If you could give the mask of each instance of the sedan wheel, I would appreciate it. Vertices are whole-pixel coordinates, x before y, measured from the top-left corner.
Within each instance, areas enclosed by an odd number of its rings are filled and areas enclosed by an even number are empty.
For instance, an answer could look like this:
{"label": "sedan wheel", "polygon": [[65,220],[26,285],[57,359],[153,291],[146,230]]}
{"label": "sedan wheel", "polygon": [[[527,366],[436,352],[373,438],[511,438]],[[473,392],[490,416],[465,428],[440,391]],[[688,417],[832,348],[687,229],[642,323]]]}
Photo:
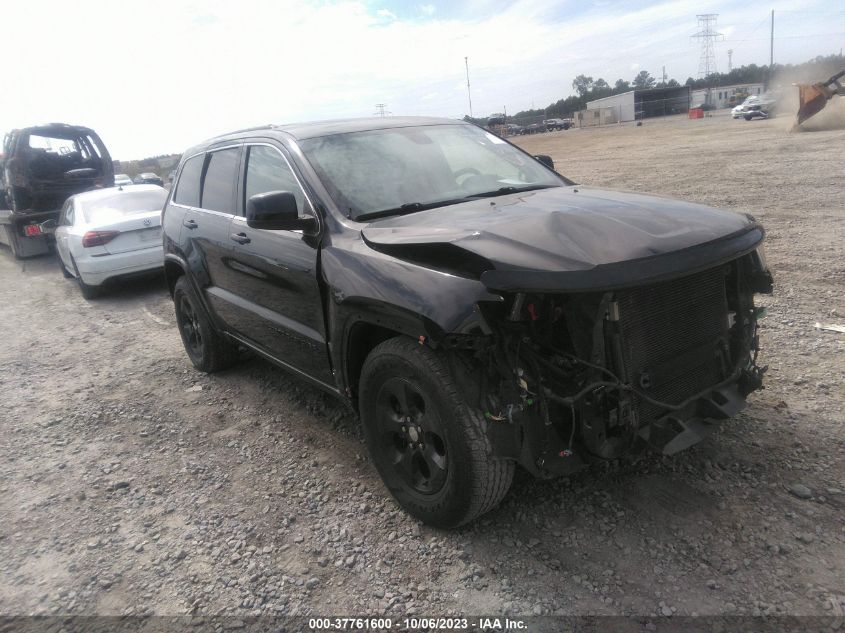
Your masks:
{"label": "sedan wheel", "polygon": [[73,266],[77,284],[83,297],[87,300],[91,300],[97,298],[102,294],[102,290],[100,286],[94,286],[86,284],[83,280],[74,259],[71,256],[71,262]]}

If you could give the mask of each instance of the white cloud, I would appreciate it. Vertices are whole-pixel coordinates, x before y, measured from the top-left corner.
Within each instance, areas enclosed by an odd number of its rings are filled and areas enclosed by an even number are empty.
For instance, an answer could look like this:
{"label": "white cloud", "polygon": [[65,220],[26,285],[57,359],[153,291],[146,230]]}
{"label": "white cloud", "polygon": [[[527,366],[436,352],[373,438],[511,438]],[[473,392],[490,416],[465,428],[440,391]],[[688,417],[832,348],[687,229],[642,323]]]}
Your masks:
{"label": "white cloud", "polygon": [[436,7],[431,4],[420,5],[420,10],[424,15],[431,16],[436,12]]}
{"label": "white cloud", "polygon": [[[98,130],[116,158],[136,158],[179,150],[217,133],[262,123],[371,115],[375,103],[386,103],[394,114],[456,115],[468,112],[464,58],[468,55],[474,114],[523,110],[534,104],[539,108],[571,93],[571,78],[581,73],[605,79],[612,85],[617,78],[632,79],[633,70],[646,69],[656,76],[665,63],[668,75],[682,81],[698,72],[698,49],[690,38],[700,4],[691,0],[668,1],[644,7],[636,3],[562,11],[560,0],[516,0],[502,9],[485,0],[463,0],[464,20],[438,13],[438,20],[404,18],[398,0],[377,11],[359,0],[340,0],[332,3],[295,0],[150,0],[129,19],[108,0],[82,0],[72,3],[31,0],[3,4],[4,50],[27,52],[6,58],[4,84],[8,89],[0,104],[0,131],[46,121],[86,124]],[[743,39],[770,11],[760,0],[747,0],[737,9],[712,5],[736,30],[729,39]],[[797,62],[834,49],[830,39],[787,39],[776,41],[776,60]],[[768,41],[717,44],[717,58],[725,59],[727,48],[734,47],[734,66],[768,60]],[[807,34],[833,31],[819,7],[840,10],[833,0],[806,0],[815,12],[804,23]],[[86,33],[97,46],[78,46],[73,33]],[[784,36],[799,27],[787,23],[780,27]],[[753,37],[766,36],[762,27]]]}

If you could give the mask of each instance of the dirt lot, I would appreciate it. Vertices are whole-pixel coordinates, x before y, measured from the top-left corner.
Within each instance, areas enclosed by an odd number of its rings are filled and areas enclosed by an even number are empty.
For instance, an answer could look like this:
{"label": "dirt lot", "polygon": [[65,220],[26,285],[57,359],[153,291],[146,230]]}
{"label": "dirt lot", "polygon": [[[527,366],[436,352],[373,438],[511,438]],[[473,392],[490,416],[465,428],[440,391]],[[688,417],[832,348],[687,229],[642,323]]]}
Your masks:
{"label": "dirt lot", "polygon": [[776,277],[776,294],[760,299],[770,312],[762,326],[763,362],[769,364],[767,389],[752,396],[748,409],[705,442],[677,458],[650,458],[634,466],[606,464],[561,481],[539,482],[520,475],[502,507],[461,531],[449,533],[423,527],[396,509],[369,462],[355,421],[342,406],[258,359],[211,377],[193,371],[182,349],[166,289],[160,280],[133,282],[99,300],[86,302],[49,257],[15,263],[6,248],[0,251],[0,388],[3,398],[0,457],[0,614],[393,614],[637,615],[636,626],[654,630],[650,618],[702,614],[841,615],[845,600],[845,377],[845,335],[813,329],[816,321],[845,324],[845,180],[845,130],[787,134],[785,119],[748,122],[722,117],[649,121],[644,125],[552,133],[519,141],[532,152],[552,154],[560,171],[581,183],[654,192],[755,214],[768,228],[768,256]]}

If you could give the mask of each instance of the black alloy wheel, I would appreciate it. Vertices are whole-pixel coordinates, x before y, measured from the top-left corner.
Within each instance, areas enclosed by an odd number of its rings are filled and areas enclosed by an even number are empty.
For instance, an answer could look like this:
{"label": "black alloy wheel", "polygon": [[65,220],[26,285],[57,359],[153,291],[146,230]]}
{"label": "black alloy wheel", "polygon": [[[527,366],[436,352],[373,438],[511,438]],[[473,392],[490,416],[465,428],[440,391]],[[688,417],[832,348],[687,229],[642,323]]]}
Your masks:
{"label": "black alloy wheel", "polygon": [[442,422],[435,406],[429,406],[420,388],[405,378],[395,377],[383,383],[378,393],[376,403],[376,420],[381,448],[385,452],[397,474],[409,487],[421,494],[432,494],[441,490],[446,480],[448,465],[445,440],[443,436]]}
{"label": "black alloy wheel", "polygon": [[202,372],[210,373],[224,369],[234,364],[238,356],[238,347],[225,338],[223,334],[217,332],[211,324],[202,307],[193,288],[185,276],[181,276],[175,284],[173,296],[176,319],[185,350],[193,365]]}
{"label": "black alloy wheel", "polygon": [[187,295],[183,294],[179,298],[179,305],[176,310],[180,330],[185,347],[191,357],[201,357],[203,352],[203,341],[201,329],[198,321],[196,309],[193,305],[191,300]]}
{"label": "black alloy wheel", "polygon": [[404,510],[428,524],[443,528],[454,528],[466,523],[495,507],[508,492],[514,473],[514,462],[493,456],[485,431],[486,422],[480,412],[466,402],[461,385],[455,379],[444,356],[406,337],[397,337],[380,343],[370,352],[362,368],[359,393],[359,407],[370,455],[387,488]]}

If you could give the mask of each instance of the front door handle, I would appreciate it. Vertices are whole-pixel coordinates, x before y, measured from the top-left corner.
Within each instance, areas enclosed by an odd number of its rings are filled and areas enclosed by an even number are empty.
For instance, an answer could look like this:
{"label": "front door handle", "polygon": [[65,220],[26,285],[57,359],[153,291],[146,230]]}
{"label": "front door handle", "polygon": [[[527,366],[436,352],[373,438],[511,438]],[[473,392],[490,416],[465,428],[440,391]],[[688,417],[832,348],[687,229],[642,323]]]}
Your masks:
{"label": "front door handle", "polygon": [[183,226],[189,229],[194,229],[198,227],[198,223],[194,220],[192,219],[188,219],[183,221]]}
{"label": "front door handle", "polygon": [[234,233],[229,236],[234,241],[240,244],[246,244],[251,242],[251,240],[245,233],[241,232],[242,233]]}

